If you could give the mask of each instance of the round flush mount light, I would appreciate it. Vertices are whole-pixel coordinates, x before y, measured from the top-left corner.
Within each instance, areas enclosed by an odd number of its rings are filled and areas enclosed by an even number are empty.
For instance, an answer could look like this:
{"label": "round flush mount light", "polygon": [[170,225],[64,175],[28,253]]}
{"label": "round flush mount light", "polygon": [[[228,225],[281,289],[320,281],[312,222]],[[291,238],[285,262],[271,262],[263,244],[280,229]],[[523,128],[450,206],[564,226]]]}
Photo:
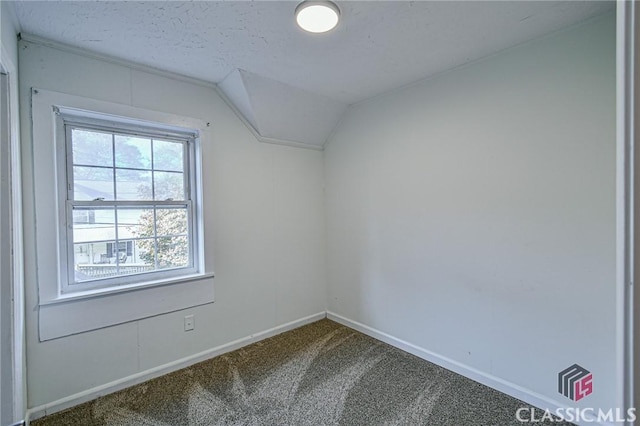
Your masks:
{"label": "round flush mount light", "polygon": [[340,11],[337,5],[330,1],[319,1],[307,0],[299,4],[295,10],[295,14],[297,25],[304,30],[313,33],[323,33],[335,28],[339,21]]}

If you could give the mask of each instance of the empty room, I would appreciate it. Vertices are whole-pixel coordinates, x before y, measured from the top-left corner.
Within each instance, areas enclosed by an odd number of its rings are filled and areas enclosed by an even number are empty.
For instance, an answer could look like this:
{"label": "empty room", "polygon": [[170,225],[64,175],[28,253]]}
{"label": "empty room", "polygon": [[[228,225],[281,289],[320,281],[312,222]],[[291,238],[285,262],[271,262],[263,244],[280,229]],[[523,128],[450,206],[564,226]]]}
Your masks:
{"label": "empty room", "polygon": [[640,184],[634,155],[636,16],[634,1],[307,1],[1,1],[0,112],[0,367],[0,425],[411,425],[636,424],[638,362],[633,312],[640,296],[632,291],[640,250],[634,250],[634,186]]}

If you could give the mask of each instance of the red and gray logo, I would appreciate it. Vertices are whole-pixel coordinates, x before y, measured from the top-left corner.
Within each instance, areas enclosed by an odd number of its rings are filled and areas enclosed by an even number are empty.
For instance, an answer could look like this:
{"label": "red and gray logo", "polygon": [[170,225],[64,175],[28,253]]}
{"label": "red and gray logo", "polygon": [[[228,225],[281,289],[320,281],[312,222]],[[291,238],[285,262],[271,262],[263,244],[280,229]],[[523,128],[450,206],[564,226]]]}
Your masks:
{"label": "red and gray logo", "polygon": [[565,396],[574,401],[578,401],[587,396],[593,392],[593,377],[592,373],[577,364],[575,364],[558,373],[558,391]]}

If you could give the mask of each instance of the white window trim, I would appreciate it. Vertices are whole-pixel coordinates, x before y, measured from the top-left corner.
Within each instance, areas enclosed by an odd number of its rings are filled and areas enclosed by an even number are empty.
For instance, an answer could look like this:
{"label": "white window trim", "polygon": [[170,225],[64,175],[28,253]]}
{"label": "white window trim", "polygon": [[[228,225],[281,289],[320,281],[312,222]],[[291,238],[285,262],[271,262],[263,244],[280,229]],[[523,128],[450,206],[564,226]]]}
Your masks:
{"label": "white window trim", "polygon": [[[34,88],[32,92],[32,124],[34,179],[33,184],[35,204],[36,255],[39,302],[39,335],[41,341],[52,339],[204,304],[214,302],[213,276],[211,260],[205,263],[204,249],[203,196],[201,170],[201,144],[210,143],[211,133],[206,122],[197,119]],[[55,143],[59,111],[72,111],[76,114],[85,114],[89,119],[93,110],[102,115],[114,115],[119,123],[122,117],[128,117],[132,123],[161,123],[165,130],[190,129],[199,134],[199,143],[195,143],[194,178],[197,192],[194,205],[196,234],[193,240],[199,255],[195,260],[198,272],[181,277],[170,277],[149,282],[70,293],[62,293],[60,283],[60,268],[66,268],[65,258],[66,254],[62,247],[59,229],[67,223],[58,206],[61,190],[66,190],[66,178],[61,184],[59,172],[59,159],[66,158],[66,146]]]}
{"label": "white window trim", "polygon": [[13,421],[17,422],[24,418],[26,407],[26,367],[24,294],[24,270],[22,212],[22,183],[21,179],[22,171],[20,159],[20,145],[17,68],[4,46],[0,42],[0,71],[8,74],[9,125],[7,129],[9,134],[11,201],[11,222],[12,228],[11,245],[13,253],[11,260],[11,279],[12,297],[11,327],[12,373],[13,400],[12,409]]}

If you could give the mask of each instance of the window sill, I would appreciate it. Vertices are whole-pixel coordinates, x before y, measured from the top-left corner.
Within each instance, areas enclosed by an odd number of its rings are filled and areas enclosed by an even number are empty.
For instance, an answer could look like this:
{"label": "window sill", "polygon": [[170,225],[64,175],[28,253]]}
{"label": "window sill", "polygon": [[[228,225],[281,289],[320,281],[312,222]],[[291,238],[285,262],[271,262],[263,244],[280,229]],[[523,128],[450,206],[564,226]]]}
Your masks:
{"label": "window sill", "polygon": [[181,284],[209,278],[214,279],[214,273],[199,273],[194,274],[164,279],[132,284],[123,285],[116,287],[101,288],[92,290],[72,292],[61,294],[55,299],[40,301],[39,305],[43,306],[84,299],[89,299],[108,295],[135,291],[154,287],[177,284]]}
{"label": "window sill", "polygon": [[199,274],[189,276],[123,287],[66,294],[51,300],[41,302],[39,306],[39,341],[45,341],[91,331],[103,328],[214,302],[213,274]]}

